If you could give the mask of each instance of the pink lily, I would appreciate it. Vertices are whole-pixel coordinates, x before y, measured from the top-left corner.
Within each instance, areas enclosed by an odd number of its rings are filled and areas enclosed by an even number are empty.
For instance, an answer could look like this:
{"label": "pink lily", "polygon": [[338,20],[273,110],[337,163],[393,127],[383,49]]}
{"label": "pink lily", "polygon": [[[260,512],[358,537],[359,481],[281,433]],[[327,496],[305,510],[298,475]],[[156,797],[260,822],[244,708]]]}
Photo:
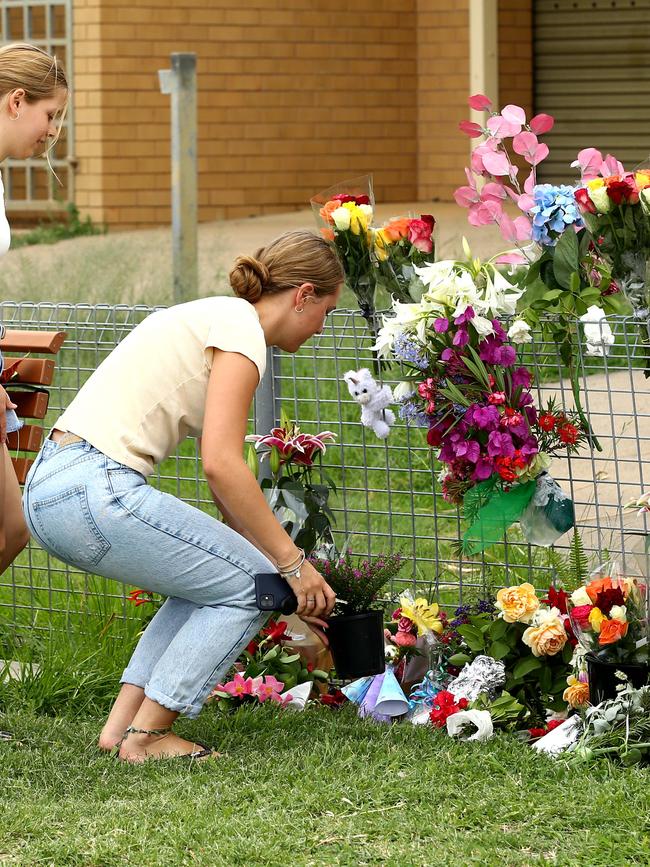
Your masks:
{"label": "pink lily", "polygon": [[215,689],[225,692],[234,697],[243,697],[249,695],[253,695],[253,678],[244,678],[241,674],[236,673],[232,681],[222,685],[221,684]]}
{"label": "pink lily", "polygon": [[254,694],[262,704],[265,700],[269,700],[281,702],[280,692],[284,689],[284,684],[271,675],[267,675],[263,679],[264,682],[257,685]]}
{"label": "pink lily", "polygon": [[273,447],[277,448],[282,458],[282,463],[291,462],[311,466],[313,462],[314,452],[319,451],[324,454],[326,450],[325,442],[335,439],[336,434],[330,431],[324,431],[314,435],[300,433],[299,427],[295,424],[288,428],[274,428],[268,435],[249,435],[245,437],[246,442],[255,442],[255,448],[266,447],[270,451]]}

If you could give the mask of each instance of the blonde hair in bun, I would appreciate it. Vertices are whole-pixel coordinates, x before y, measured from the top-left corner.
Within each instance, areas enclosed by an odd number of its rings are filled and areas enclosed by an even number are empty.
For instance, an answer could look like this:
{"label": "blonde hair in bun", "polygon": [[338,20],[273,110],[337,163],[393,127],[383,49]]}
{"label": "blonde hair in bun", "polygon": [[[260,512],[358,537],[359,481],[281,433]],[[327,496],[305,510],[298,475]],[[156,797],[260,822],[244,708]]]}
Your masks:
{"label": "blonde hair in bun", "polygon": [[344,272],[335,252],[325,240],[314,233],[304,230],[298,230],[285,233],[265,247],[261,248],[252,256],[241,256],[237,258],[228,278],[235,294],[254,304],[262,295],[275,294],[296,288],[305,283],[311,283],[317,296],[333,294],[344,279]]}
{"label": "blonde hair in bun", "polygon": [[229,276],[231,285],[236,295],[252,303],[259,300],[264,291],[264,287],[270,282],[270,275],[269,270],[265,264],[257,258],[261,251],[254,256],[241,256],[236,259],[235,264]]}

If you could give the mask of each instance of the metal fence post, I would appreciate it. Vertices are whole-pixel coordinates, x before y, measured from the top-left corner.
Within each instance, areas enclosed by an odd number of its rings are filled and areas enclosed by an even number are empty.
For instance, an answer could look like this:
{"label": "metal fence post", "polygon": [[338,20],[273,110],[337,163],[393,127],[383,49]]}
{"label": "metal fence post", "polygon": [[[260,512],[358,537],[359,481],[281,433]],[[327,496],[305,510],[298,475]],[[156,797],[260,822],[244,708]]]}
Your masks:
{"label": "metal fence post", "polygon": [[173,290],[175,303],[197,298],[198,290],[197,194],[197,108],[196,85],[196,53],[171,53],[171,69],[159,71],[160,88],[162,93],[171,95],[172,213]]}
{"label": "metal fence post", "polygon": [[[280,412],[280,380],[277,378],[279,374],[280,358],[278,351],[272,347],[268,347],[266,372],[258,387],[255,396],[254,419],[255,433],[264,435],[279,424]],[[270,477],[270,471],[269,460],[260,463],[259,479]]]}

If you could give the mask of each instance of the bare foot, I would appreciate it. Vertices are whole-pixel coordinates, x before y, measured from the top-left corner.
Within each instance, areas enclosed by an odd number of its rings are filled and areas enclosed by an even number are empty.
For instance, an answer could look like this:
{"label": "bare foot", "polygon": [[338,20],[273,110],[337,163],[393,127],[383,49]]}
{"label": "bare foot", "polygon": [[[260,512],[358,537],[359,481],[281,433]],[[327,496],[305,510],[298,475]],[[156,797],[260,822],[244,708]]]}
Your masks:
{"label": "bare foot", "polygon": [[[172,732],[162,735],[146,735],[134,733],[129,735],[124,741],[119,750],[119,758],[124,761],[135,763],[140,763],[150,759],[160,759],[181,756],[189,756],[202,753],[205,748],[200,745],[182,738]],[[220,755],[215,750],[197,760],[208,758],[215,758]]]}
{"label": "bare foot", "polygon": [[114,725],[107,723],[104,727],[99,737],[98,746],[100,750],[109,752],[115,748],[123,736],[126,726],[119,729]]}

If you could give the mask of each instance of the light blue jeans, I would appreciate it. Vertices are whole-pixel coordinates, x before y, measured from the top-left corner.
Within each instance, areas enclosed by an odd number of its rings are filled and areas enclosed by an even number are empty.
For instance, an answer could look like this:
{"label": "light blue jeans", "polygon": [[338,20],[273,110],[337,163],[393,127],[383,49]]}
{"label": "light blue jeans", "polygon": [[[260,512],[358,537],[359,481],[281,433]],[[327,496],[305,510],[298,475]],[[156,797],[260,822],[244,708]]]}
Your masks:
{"label": "light blue jeans", "polygon": [[81,569],[168,597],[146,628],[120,681],[142,687],[148,697],[167,708],[196,718],[214,685],[220,681],[268,616],[255,607],[254,574],[275,570],[272,564],[253,545],[223,523],[171,495],[155,490],[140,473],[112,460],[85,441],[61,447],[48,438],[31,469],[25,485],[23,504],[28,528],[44,549],[59,559]]}

